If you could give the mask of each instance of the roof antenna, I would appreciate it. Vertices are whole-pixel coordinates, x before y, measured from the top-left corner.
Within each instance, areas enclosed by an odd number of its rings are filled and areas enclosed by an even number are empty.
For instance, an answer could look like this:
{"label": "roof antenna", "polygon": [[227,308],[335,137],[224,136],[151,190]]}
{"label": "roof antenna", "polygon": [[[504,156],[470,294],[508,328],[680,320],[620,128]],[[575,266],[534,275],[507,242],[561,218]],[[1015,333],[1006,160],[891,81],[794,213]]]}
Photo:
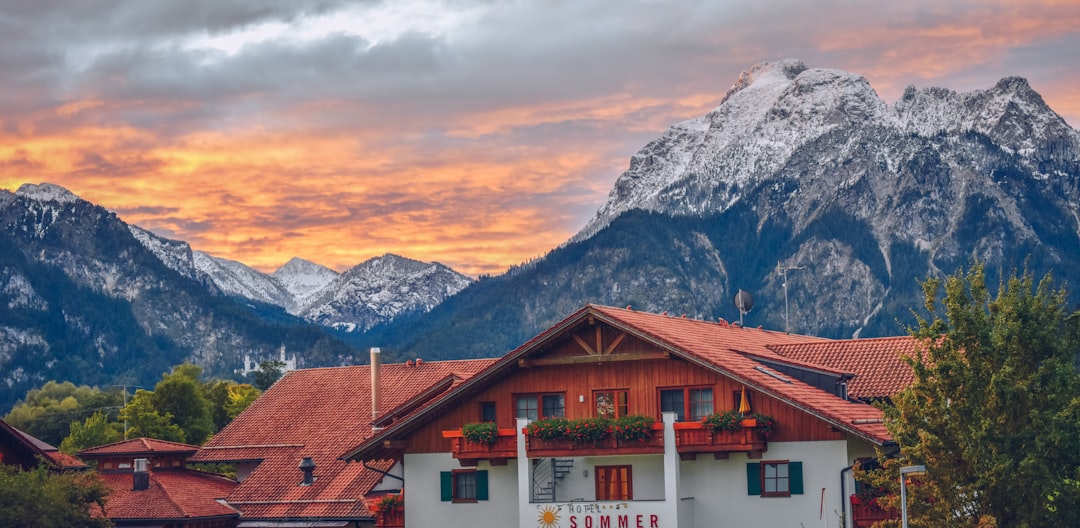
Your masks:
{"label": "roof antenna", "polygon": [[743,316],[747,313],[749,313],[753,306],[753,297],[747,292],[745,290],[739,289],[734,298],[734,303],[739,311],[739,324],[741,328],[743,325]]}
{"label": "roof antenna", "polygon": [[785,332],[790,334],[789,318],[788,311],[788,296],[787,275],[787,271],[792,270],[801,270],[807,268],[804,266],[782,266],[779,260],[777,266],[777,274],[782,277],[782,286],[784,291],[785,301]]}

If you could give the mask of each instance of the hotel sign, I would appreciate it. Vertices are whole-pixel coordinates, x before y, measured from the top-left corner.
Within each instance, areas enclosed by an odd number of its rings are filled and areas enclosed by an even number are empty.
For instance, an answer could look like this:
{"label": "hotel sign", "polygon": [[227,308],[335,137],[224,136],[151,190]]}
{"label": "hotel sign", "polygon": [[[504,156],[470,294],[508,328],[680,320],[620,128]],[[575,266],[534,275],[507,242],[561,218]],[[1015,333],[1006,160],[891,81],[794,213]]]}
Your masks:
{"label": "hotel sign", "polygon": [[575,502],[534,504],[537,510],[536,523],[537,528],[662,528],[676,524],[665,522],[664,501],[645,501],[641,502]]}

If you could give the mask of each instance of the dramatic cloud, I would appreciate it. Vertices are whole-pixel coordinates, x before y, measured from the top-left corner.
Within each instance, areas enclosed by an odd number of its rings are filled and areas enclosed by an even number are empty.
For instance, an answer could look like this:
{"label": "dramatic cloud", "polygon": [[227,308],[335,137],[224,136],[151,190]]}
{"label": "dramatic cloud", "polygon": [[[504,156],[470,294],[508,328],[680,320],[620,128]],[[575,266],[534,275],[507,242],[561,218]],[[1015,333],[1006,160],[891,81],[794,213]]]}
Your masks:
{"label": "dramatic cloud", "polygon": [[1080,47],[1080,7],[1071,2],[841,2],[581,1],[574,2],[433,0],[357,1],[135,1],[31,2],[0,0],[0,188],[14,189],[23,182],[52,181],[117,212],[127,221],[191,243],[195,248],[269,271],[296,255],[342,270],[386,251],[441,262],[468,273],[492,273],[544,253],[570,237],[597,209],[631,155],[673,123],[709,112],[740,73],[757,62],[795,56],[811,66],[843,69],[864,75],[887,102],[897,99],[906,85],[942,86],[960,91],[988,88],[1003,76],[1022,75],[1075,127],[1080,121],[1075,50]]}

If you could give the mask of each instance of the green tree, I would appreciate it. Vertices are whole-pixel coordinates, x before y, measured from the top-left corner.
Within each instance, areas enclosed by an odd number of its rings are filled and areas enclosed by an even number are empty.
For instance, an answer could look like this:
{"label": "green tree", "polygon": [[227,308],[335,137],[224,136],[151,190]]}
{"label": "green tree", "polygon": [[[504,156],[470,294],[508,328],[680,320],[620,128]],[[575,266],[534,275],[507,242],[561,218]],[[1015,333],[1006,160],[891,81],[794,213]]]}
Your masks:
{"label": "green tree", "polygon": [[888,464],[878,483],[896,482],[898,465],[923,464],[928,468],[921,487],[932,490],[933,500],[917,501],[910,506],[912,526],[1080,527],[1080,376],[1077,371],[1080,342],[1080,314],[1067,312],[1065,289],[1056,289],[1049,275],[1036,284],[1030,273],[1012,277],[999,286],[996,297],[989,293],[981,264],[965,273],[959,272],[943,281],[931,279],[923,285],[931,320],[920,318],[915,334],[922,346],[907,360],[915,372],[915,383],[894,398],[894,407],[884,407],[887,427],[901,448],[900,459]]}
{"label": "green tree", "polygon": [[181,365],[174,368],[173,372],[165,376],[155,387],[153,394],[153,405],[162,416],[171,415],[172,421],[184,431],[187,442],[194,444],[202,444],[215,432],[210,403],[204,395],[202,386],[198,379],[202,369],[192,365]]}
{"label": "green tree", "polygon": [[180,442],[186,442],[186,434],[179,426],[173,423],[171,414],[167,413],[163,415],[158,411],[154,404],[154,392],[139,389],[121,412],[121,419],[127,420],[127,438],[134,438],[145,437]]}
{"label": "green tree", "polygon": [[58,445],[70,431],[70,424],[77,421],[81,422],[97,411],[103,411],[107,414],[117,411],[123,404],[123,395],[119,389],[104,391],[95,387],[77,386],[70,382],[49,381],[40,388],[28,391],[24,399],[20,400],[3,419],[11,425],[49,444]]}
{"label": "green tree", "polygon": [[282,377],[284,371],[285,363],[279,360],[269,360],[259,363],[259,368],[252,373],[253,385],[261,391],[265,391],[279,379]]}
{"label": "green tree", "polygon": [[43,463],[33,470],[25,471],[15,467],[0,464],[0,526],[32,528],[72,527],[79,528],[97,528],[113,526],[103,515],[95,516],[91,512],[103,513],[108,489],[94,472],[83,472],[54,474],[49,472]]}
{"label": "green tree", "polygon": [[254,402],[261,393],[258,389],[248,384],[236,384],[230,386],[228,390],[228,402],[226,405],[226,411],[230,419],[234,419],[249,406]]}
{"label": "green tree", "polygon": [[73,421],[70,425],[70,433],[61,443],[59,447],[60,451],[70,454],[74,454],[83,449],[116,442],[122,438],[122,433],[117,423],[109,422],[107,417],[102,411],[97,411],[83,422]]}

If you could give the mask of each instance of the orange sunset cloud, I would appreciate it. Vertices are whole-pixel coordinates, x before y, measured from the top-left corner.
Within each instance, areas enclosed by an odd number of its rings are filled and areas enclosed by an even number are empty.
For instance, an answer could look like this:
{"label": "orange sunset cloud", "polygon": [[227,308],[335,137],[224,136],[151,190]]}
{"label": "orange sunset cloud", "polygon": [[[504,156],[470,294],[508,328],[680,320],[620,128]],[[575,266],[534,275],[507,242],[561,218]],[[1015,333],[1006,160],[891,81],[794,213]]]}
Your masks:
{"label": "orange sunset cloud", "polygon": [[[782,3],[627,2],[618,9],[589,0],[572,3],[523,2],[485,5],[458,12],[452,2],[430,2],[424,17],[404,17],[380,3],[357,5],[329,15],[306,1],[241,15],[212,7],[199,14],[168,8],[171,3],[125,3],[116,11],[70,16],[58,6],[31,4],[0,34],[0,188],[13,190],[23,183],[53,182],[117,213],[126,221],[191,244],[193,248],[270,272],[295,255],[341,270],[388,251],[423,261],[439,261],[469,275],[494,274],[555,248],[579,230],[598,209],[631,155],[674,123],[710,112],[742,71],[759,61],[795,56],[813,67],[844,69],[864,75],[887,102],[897,99],[906,85],[941,86],[960,91],[987,88],[1004,76],[1023,75],[1070,124],[1080,123],[1074,50],[1080,48],[1080,7],[1073,2],[995,3],[961,1],[793,6]],[[356,24],[319,25],[353,18]]]}

